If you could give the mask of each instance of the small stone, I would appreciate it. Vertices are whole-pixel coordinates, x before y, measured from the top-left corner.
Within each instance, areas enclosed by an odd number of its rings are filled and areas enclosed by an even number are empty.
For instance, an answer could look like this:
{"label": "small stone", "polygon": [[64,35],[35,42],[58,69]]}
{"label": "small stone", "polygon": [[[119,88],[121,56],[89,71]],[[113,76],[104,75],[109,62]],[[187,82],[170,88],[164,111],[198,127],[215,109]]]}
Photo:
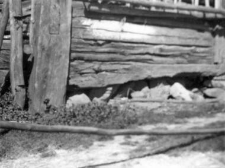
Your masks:
{"label": "small stone", "polygon": [[212,88],[204,90],[204,94],[209,97],[214,98],[218,98],[223,94],[225,93],[225,90],[220,88]]}
{"label": "small stone", "polygon": [[218,97],[219,102],[224,103],[225,103],[225,92]]}
{"label": "small stone", "polygon": [[171,87],[166,80],[167,79],[152,79],[154,80],[149,80],[149,84],[150,90],[147,97],[150,99],[167,100],[169,96],[170,91],[170,87]]}
{"label": "small stone", "polygon": [[132,92],[131,95],[132,98],[135,99],[146,98],[145,92],[144,94],[142,91],[135,91],[137,92]]}
{"label": "small stone", "polygon": [[192,91],[191,98],[194,100],[192,101],[201,102],[205,100],[205,99],[203,95],[202,91],[197,88],[196,88],[192,89],[191,93]]}
{"label": "small stone", "polygon": [[83,104],[87,104],[91,102],[89,98],[86,94],[82,93],[83,94],[77,94],[73,96],[69,97],[68,101],[67,99],[66,107],[69,108],[73,106],[75,106]]}
{"label": "small stone", "polygon": [[202,95],[195,93],[191,95],[191,97],[193,100],[194,101],[199,102],[203,102],[205,100],[203,96],[204,95]]}
{"label": "small stone", "polygon": [[194,94],[193,93],[187,90],[184,86],[179,83],[175,83],[171,86],[170,91],[170,95],[174,98],[178,100],[192,101],[193,99],[190,97]]}

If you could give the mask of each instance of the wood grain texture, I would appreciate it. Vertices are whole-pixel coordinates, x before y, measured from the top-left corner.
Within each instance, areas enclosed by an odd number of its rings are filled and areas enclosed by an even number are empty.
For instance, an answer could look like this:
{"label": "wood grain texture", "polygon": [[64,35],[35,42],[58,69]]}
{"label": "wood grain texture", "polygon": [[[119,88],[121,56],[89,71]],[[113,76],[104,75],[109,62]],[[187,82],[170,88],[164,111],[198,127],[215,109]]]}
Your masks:
{"label": "wood grain texture", "polygon": [[1,87],[4,82],[5,76],[7,75],[8,71],[9,70],[0,70],[0,85]]}
{"label": "wood grain texture", "polygon": [[154,10],[154,11],[139,9],[134,9],[122,6],[114,5],[106,5],[91,3],[89,7],[88,5],[88,10],[93,12],[102,13],[119,14],[123,14],[133,16],[150,17],[155,17],[162,18],[160,17],[169,18],[173,17],[176,18],[201,18],[209,19],[224,18],[224,15],[216,12],[217,13],[205,12],[198,11],[192,10],[194,11],[182,10],[162,10]]}
{"label": "wood grain texture", "polygon": [[[46,107],[44,103],[45,100],[49,100],[49,105],[60,106],[65,103],[65,98],[69,65],[70,48],[71,28],[71,0],[51,0],[47,1],[43,0],[36,0],[36,6],[34,9],[37,14],[38,15],[34,15],[34,20],[37,24],[38,28],[34,27],[33,36],[34,61],[34,65],[31,76],[30,81],[29,95],[31,100],[30,105],[30,112],[37,112],[44,111]],[[59,15],[60,14],[59,20],[52,21],[52,19]]]}
{"label": "wood grain texture", "polygon": [[185,64],[189,63],[202,64],[211,64],[215,61],[213,59],[214,51],[214,47],[188,47],[178,46],[158,45],[140,44],[130,43],[99,41],[93,41],[77,40],[73,39],[71,49],[71,61],[80,60],[91,61],[110,62],[114,61],[121,62],[131,61],[144,62],[152,64],[161,64],[165,63],[170,64]]}
{"label": "wood grain texture", "polygon": [[[38,87],[38,83],[35,82],[39,80],[38,76],[39,70],[37,67],[40,61],[40,56],[38,59],[38,53],[39,47],[38,49],[39,41],[39,37],[41,20],[41,12],[42,6],[41,1],[37,0],[32,0],[32,9],[31,13],[32,13],[31,19],[32,17],[31,31],[30,42],[32,49],[33,53],[32,56],[34,57],[33,60],[33,66],[29,81],[28,96],[31,101],[29,103],[30,105],[29,110],[32,111],[40,106],[40,100],[38,100],[39,96],[40,96],[37,92]],[[36,107],[35,105],[35,101],[37,101]]]}
{"label": "wood grain texture", "polygon": [[15,17],[22,16],[22,11],[21,0],[10,0],[9,3],[10,13],[10,17],[11,37],[11,44],[10,65],[10,75],[11,87],[11,91],[14,96],[14,103],[18,105],[19,107],[24,108],[25,102],[25,97],[26,95],[24,78],[23,71],[23,39],[22,26],[21,28],[22,23],[21,21],[16,19]]}
{"label": "wood grain texture", "polygon": [[1,50],[0,53],[0,69],[4,70],[8,70],[9,69],[10,61],[10,57],[9,59],[10,55],[10,50]]}
{"label": "wood grain texture", "polygon": [[[183,10],[194,11],[206,12],[213,13],[217,13],[225,15],[225,10],[222,9],[217,6],[221,6],[221,0],[215,0],[216,6],[215,4],[215,8],[206,7],[198,5],[185,4],[179,3],[176,4],[166,3],[158,1],[152,2],[154,1],[144,0],[119,0],[119,2],[129,3],[137,5],[141,5],[149,7],[153,6],[154,7],[164,8],[171,9],[179,10],[179,9]],[[111,1],[109,0],[103,0],[106,1]],[[215,9],[216,8],[218,9]]]}
{"label": "wood grain texture", "polygon": [[215,31],[215,53],[214,62],[217,64],[219,64],[224,63],[225,65],[225,62],[223,62],[225,57],[225,46],[224,48],[225,44],[225,23],[222,24],[223,28],[219,29]]}
{"label": "wood grain texture", "polygon": [[87,28],[95,30],[104,30],[114,32],[126,32],[136,34],[144,35],[161,36],[168,36],[184,38],[191,38],[189,39],[196,38],[200,38],[206,40],[212,40],[212,36],[210,31],[198,31],[193,29],[181,28],[175,28],[177,27],[170,28],[161,26],[147,25],[143,23],[143,25],[138,24],[128,23],[124,17],[121,21],[105,20],[101,20],[82,18],[78,18],[73,20],[73,22],[72,27],[76,29],[77,28]]}
{"label": "wood grain texture", "polygon": [[[206,22],[202,20],[196,19],[190,18],[192,19],[178,18],[173,18],[175,17],[169,18],[150,18],[146,17],[130,16],[125,15],[121,14],[122,15],[116,14],[118,15],[108,14],[107,13],[103,14],[94,12],[86,11],[85,13],[85,17],[88,18],[99,20],[108,20],[119,21],[119,22],[125,18],[127,23],[132,23],[144,25],[152,25],[168,27],[173,28],[185,28],[197,30],[204,31],[210,30],[210,28],[206,23],[205,25]],[[73,22],[77,23],[75,19],[79,17],[76,15],[74,15]],[[79,16],[81,20],[83,16]],[[78,9],[76,8],[74,7],[74,9]],[[84,6],[83,9],[84,11]]]}
{"label": "wood grain texture", "polygon": [[2,47],[4,35],[9,19],[9,0],[4,0],[3,3],[3,7],[1,20],[0,25],[0,50]]}
{"label": "wood grain texture", "polygon": [[201,64],[203,65],[197,64],[180,64],[175,65],[159,64],[152,64],[137,62],[95,62],[75,61],[70,64],[70,77],[69,84],[76,86],[80,88],[97,87],[104,87],[110,85],[117,84],[121,84],[125,83],[129,81],[134,81],[154,78],[166,76],[170,77],[177,76],[192,75],[213,76],[217,76],[225,74],[225,65],[215,65]]}
{"label": "wood grain texture", "polygon": [[151,35],[137,34],[126,32],[115,32],[104,30],[92,29],[88,28],[84,29],[82,28],[78,29],[78,28],[74,31],[72,31],[72,38],[90,40],[103,40],[108,41],[129,42],[133,43],[154,44],[160,44],[171,45],[192,46],[202,46],[206,47],[213,46],[214,44],[214,39],[212,38],[209,40],[202,39],[196,38],[185,38],[169,36],[163,36],[165,35],[159,36]]}
{"label": "wood grain texture", "polygon": [[212,47],[207,47],[187,46],[165,45],[144,44],[132,43],[115,42],[111,41],[104,41],[98,40],[96,41],[92,40],[88,40],[72,39],[71,53],[72,52],[80,52],[107,53],[117,53],[120,55],[128,56],[131,55],[136,55],[153,54],[163,56],[179,56],[187,55],[206,56],[211,55],[211,57],[214,53],[214,48]]}

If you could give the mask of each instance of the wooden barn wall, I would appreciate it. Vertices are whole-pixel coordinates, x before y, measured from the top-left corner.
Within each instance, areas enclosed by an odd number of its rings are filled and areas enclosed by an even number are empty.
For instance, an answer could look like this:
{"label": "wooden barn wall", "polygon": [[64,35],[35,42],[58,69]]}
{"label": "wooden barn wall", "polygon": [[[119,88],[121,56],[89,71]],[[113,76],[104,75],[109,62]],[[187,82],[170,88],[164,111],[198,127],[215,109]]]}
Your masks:
{"label": "wooden barn wall", "polygon": [[[111,14],[107,12],[100,14],[96,12],[86,12],[83,2],[73,1],[73,9],[72,28],[70,73],[69,84],[80,88],[99,87],[115,84],[121,84],[130,81],[164,76],[185,75],[186,73],[214,75],[219,75],[224,67],[219,65],[213,64],[221,61],[220,57],[213,57],[218,53],[215,47],[216,41],[205,22],[199,20],[181,19],[170,19],[170,16],[166,19],[151,17],[128,16],[126,13],[131,13],[131,10],[124,11],[125,15],[117,15],[117,10],[123,11],[123,9],[112,7],[109,9],[116,14]],[[5,39],[0,54],[0,84],[9,68],[10,39]],[[26,9],[29,5],[29,1],[24,0],[24,12],[30,14]],[[25,34],[28,32],[26,24],[24,30]],[[96,6],[94,5],[91,7],[96,11]],[[9,34],[8,30],[5,34]],[[222,52],[223,46],[220,51]]]}
{"label": "wooden barn wall", "polygon": [[[183,75],[187,73],[191,73],[195,74],[204,73],[210,75],[217,75],[223,67],[214,65],[215,45],[215,40],[208,26],[203,22],[199,20],[181,19],[169,19],[141,17],[113,14],[113,15],[106,11],[103,15],[96,12],[85,11],[84,3],[78,2],[74,2],[72,25],[72,42],[71,51],[70,84],[83,88],[87,87],[100,87],[115,84],[121,84],[129,81],[165,76]],[[110,10],[120,10],[118,7],[115,9],[111,7]],[[86,6],[89,10],[93,7]]]}

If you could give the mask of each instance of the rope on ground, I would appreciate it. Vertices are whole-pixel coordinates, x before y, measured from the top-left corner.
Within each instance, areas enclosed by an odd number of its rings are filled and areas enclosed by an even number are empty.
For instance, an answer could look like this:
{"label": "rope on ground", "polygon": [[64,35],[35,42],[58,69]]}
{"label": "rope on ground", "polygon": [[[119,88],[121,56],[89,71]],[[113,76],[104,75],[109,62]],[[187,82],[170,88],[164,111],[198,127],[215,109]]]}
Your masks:
{"label": "rope on ground", "polygon": [[183,129],[171,130],[163,130],[149,129],[151,130],[143,129],[105,129],[93,127],[88,127],[72,126],[68,126],[56,125],[52,126],[33,124],[27,124],[14,122],[0,121],[0,128],[4,129],[15,130],[31,131],[36,132],[41,132],[56,133],[54,132],[60,133],[58,132],[65,133],[72,133],[85,134],[106,135],[110,136],[129,135],[157,135],[161,136],[170,135],[183,135],[204,134],[224,134],[225,132],[225,128],[215,128],[211,129],[205,128],[197,128],[189,129],[181,130]]}

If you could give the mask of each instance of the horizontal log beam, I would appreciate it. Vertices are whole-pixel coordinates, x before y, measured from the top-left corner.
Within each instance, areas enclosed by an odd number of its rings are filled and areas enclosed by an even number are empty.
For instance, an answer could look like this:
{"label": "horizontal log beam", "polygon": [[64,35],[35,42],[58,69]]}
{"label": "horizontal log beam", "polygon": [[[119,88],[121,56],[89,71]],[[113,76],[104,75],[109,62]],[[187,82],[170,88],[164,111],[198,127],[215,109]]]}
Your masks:
{"label": "horizontal log beam", "polygon": [[225,74],[225,65],[213,65],[201,64],[203,65],[189,64],[182,65],[178,64],[177,65],[155,64],[151,64],[135,62],[105,62],[104,64],[101,62],[93,62],[75,61],[70,64],[70,77],[69,84],[74,85],[80,88],[100,87],[104,87],[110,85],[117,84],[121,84],[125,83],[129,81],[134,81],[154,78],[166,76],[169,77],[189,75],[217,76]]}
{"label": "horizontal log beam", "polygon": [[105,53],[116,53],[120,55],[128,56],[129,55],[154,54],[164,56],[169,56],[167,55],[176,56],[188,55],[205,56],[214,55],[214,47],[201,47],[193,46],[185,47],[187,46],[166,45],[158,45],[130,43],[116,42],[103,41],[99,40],[100,41],[88,40],[72,39],[71,50],[71,52],[84,52]]}
{"label": "horizontal log beam", "polygon": [[[102,14],[95,12],[86,12],[85,15],[88,18],[90,18],[98,20],[110,20],[117,21],[121,22],[125,17],[127,23],[132,23],[146,25],[152,25],[168,27],[173,28],[182,28],[193,29],[203,31],[209,31],[210,29],[210,28],[204,21],[193,19],[187,19],[181,18],[183,19],[175,18],[152,18],[144,17],[132,16],[122,15],[124,14],[118,15],[110,14],[104,13],[106,14]],[[74,18],[73,21],[74,23],[75,19],[79,19],[80,15],[78,14],[74,14]],[[76,11],[76,8],[74,8],[74,11]]]}
{"label": "horizontal log beam", "polygon": [[199,56],[200,57],[194,56],[181,56],[177,57],[173,56],[166,56],[162,57],[162,56],[146,54],[144,55],[138,55],[122,56],[118,54],[114,53],[100,53],[102,54],[97,53],[93,52],[95,53],[89,52],[91,53],[72,53],[71,55],[71,59],[74,60],[94,61],[107,62],[126,62],[130,61],[143,62],[151,64],[186,64],[190,63],[195,64],[212,64],[213,62],[212,56],[205,57]]}
{"label": "horizontal log beam", "polygon": [[162,63],[173,64],[189,63],[198,64],[213,64],[214,47],[198,47],[194,46],[188,47],[178,46],[158,45],[127,43],[118,42],[100,41],[84,40],[72,39],[71,52],[71,61],[77,60],[94,61],[98,61],[102,62],[113,61],[123,62],[130,61],[146,62],[156,64]]}
{"label": "horizontal log beam", "polygon": [[79,29],[77,28],[72,30],[72,38],[78,39],[91,40],[104,40],[108,41],[127,42],[135,43],[152,44],[175,45],[186,46],[202,46],[206,47],[213,46],[214,44],[214,40],[213,38],[205,40],[206,39],[192,38],[187,38],[167,36],[146,35],[142,34],[137,34],[125,32],[115,32],[104,30],[100,30],[87,28],[85,29],[81,28]]}
{"label": "horizontal log beam", "polygon": [[177,28],[171,28],[159,26],[147,25],[146,24],[142,25],[124,22],[122,21],[118,21],[98,20],[83,18],[78,18],[73,20],[73,22],[72,26],[75,30],[76,32],[76,28],[87,28],[99,30],[103,30],[115,32],[125,32],[137,34],[161,36],[184,37],[182,38],[199,38],[207,40],[212,40],[212,35],[210,31],[206,31],[200,32],[196,30],[191,29]]}
{"label": "horizontal log beam", "polygon": [[123,7],[115,5],[108,5],[94,4],[90,4],[87,9],[88,9],[88,11],[105,14],[112,14],[117,15],[121,14],[131,16],[149,17],[152,18],[152,17],[163,18],[193,18],[195,17],[185,14],[179,14],[179,15],[175,13],[170,13],[155,11],[144,10],[138,9],[134,9],[126,7]]}

